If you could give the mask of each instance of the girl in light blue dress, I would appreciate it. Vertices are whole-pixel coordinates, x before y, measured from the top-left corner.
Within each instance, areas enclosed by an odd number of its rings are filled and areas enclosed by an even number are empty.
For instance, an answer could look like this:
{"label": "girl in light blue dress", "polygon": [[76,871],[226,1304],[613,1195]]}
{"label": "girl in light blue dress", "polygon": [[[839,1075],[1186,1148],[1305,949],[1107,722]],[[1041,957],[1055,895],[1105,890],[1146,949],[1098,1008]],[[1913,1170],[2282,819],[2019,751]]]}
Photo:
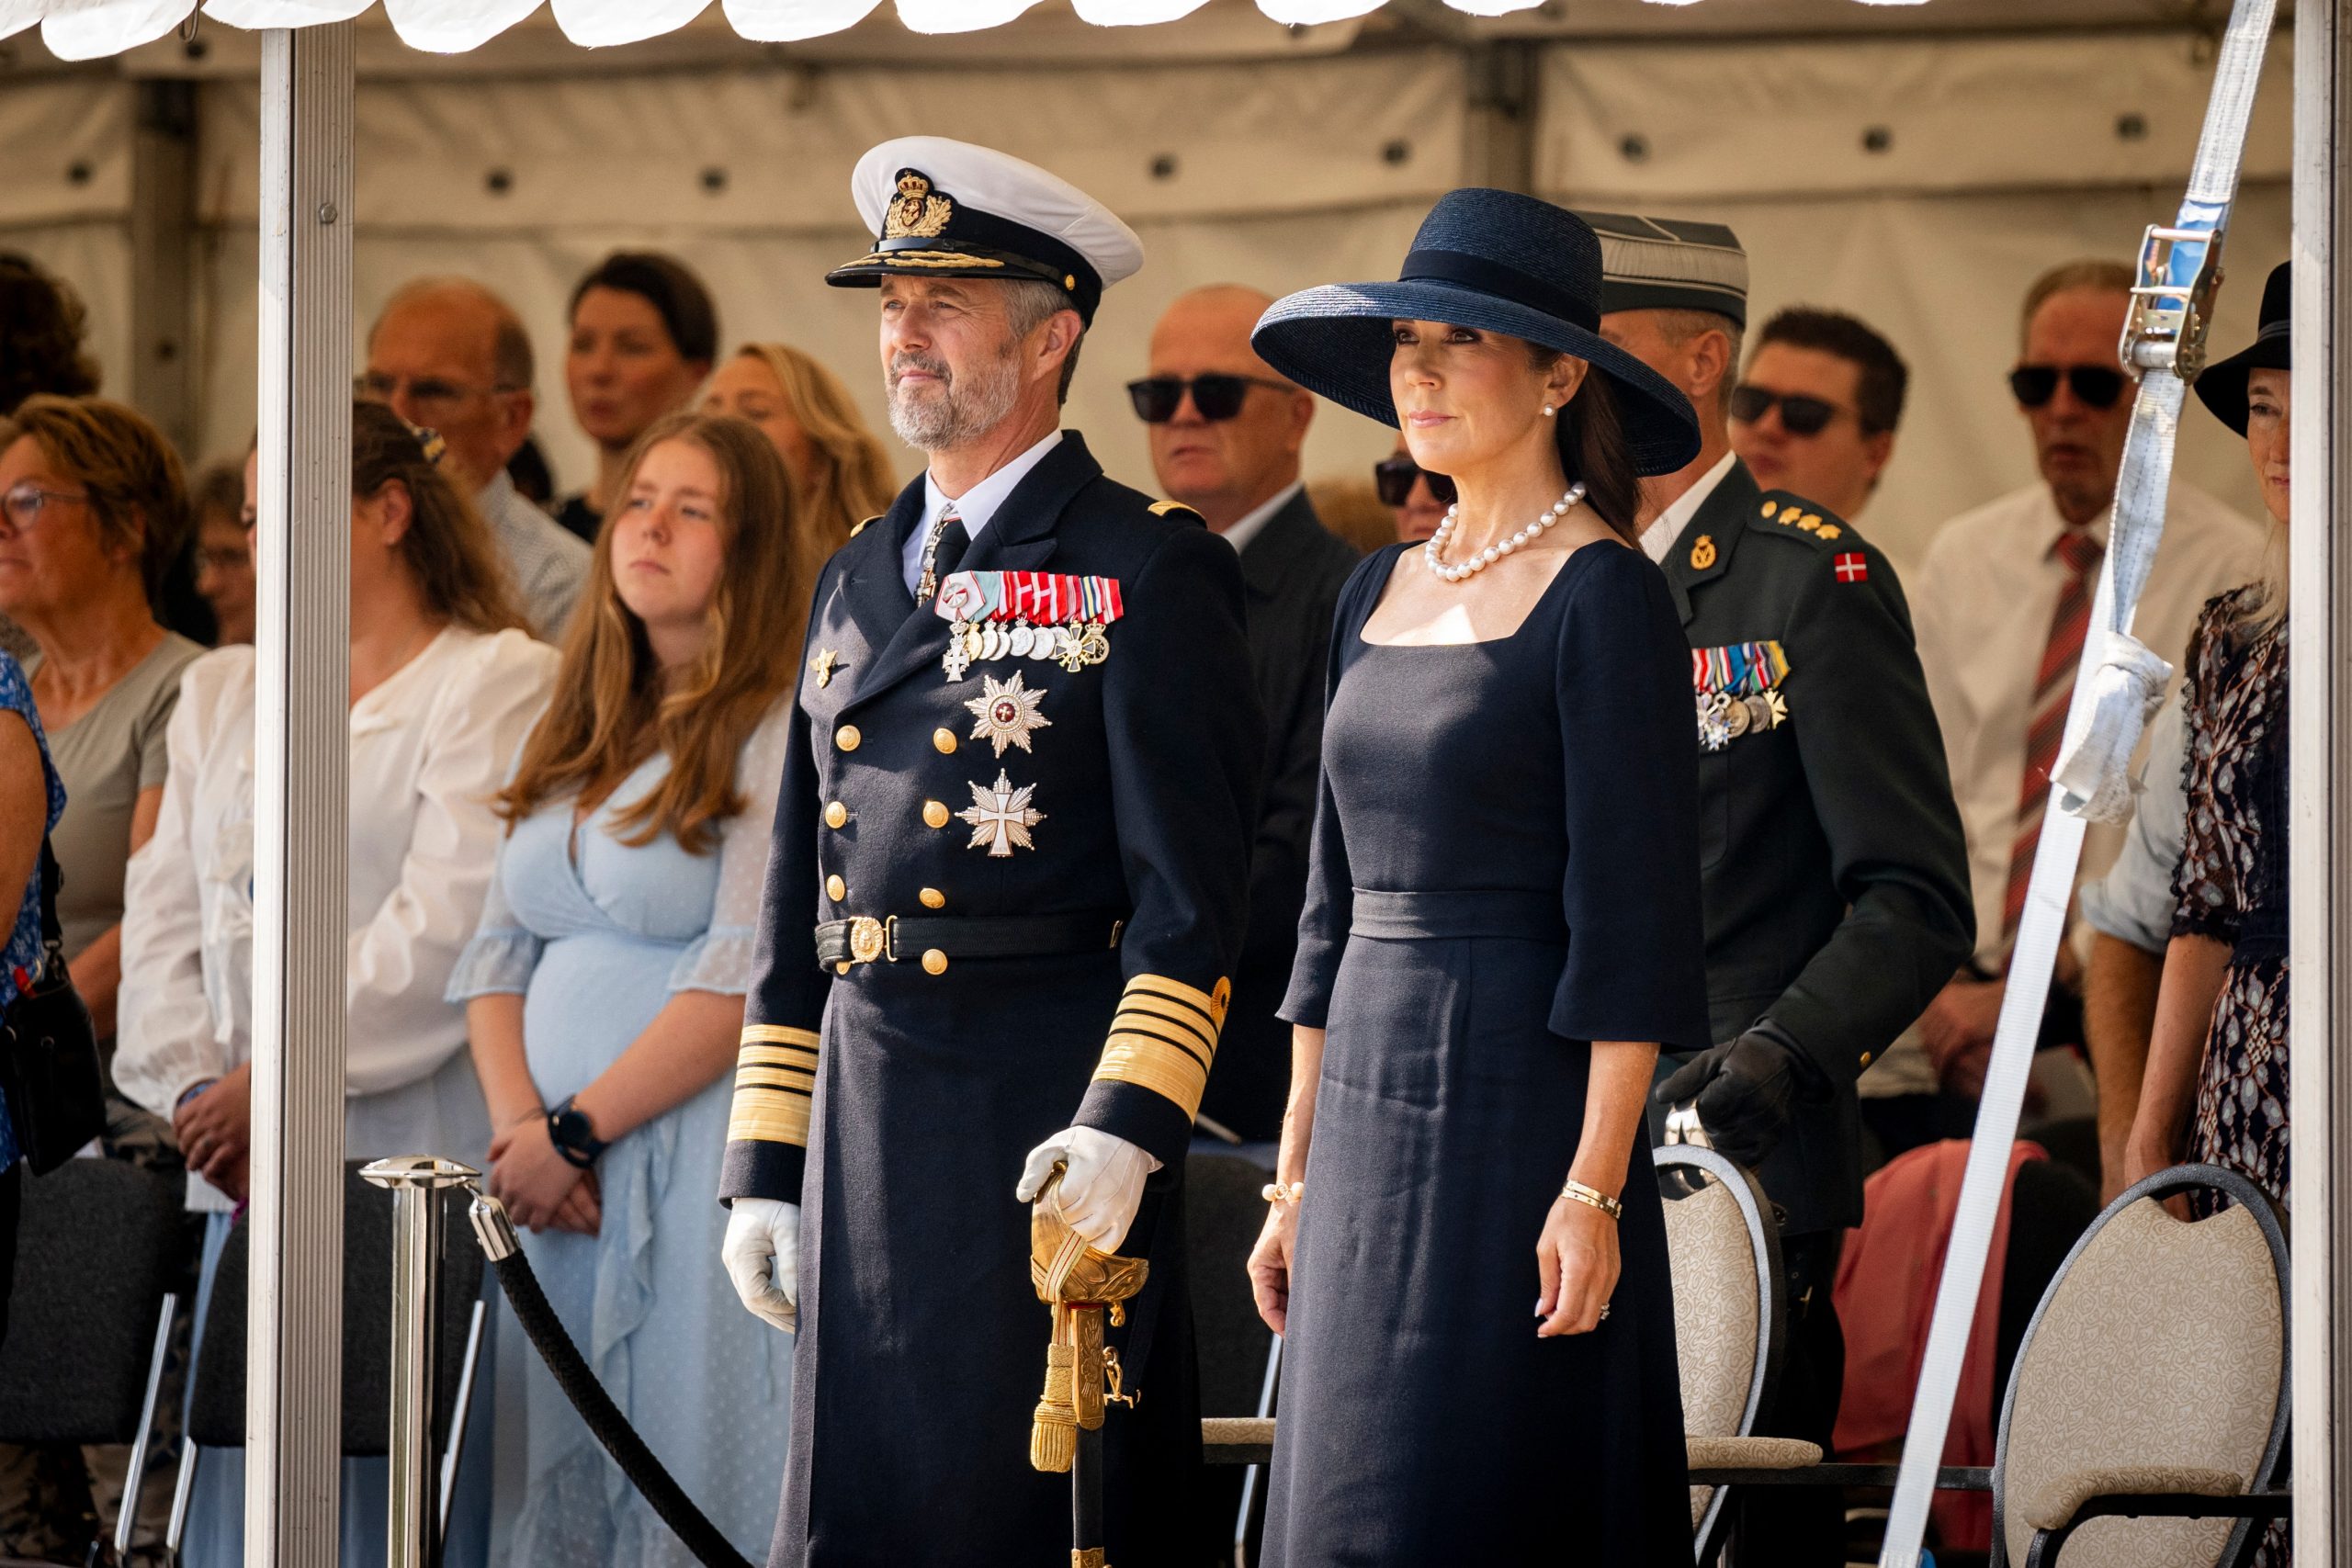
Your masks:
{"label": "girl in light blue dress", "polygon": [[[791,489],[779,458],[752,425],[726,416],[678,415],[650,429],[632,453],[597,539],[588,592],[572,621],[552,705],[525,745],[499,807],[510,824],[479,930],[454,976],[494,1128],[488,1183],[524,1231],[524,1248],[555,1310],[618,1406],[715,1525],[749,1555],[769,1540],[785,1453],[792,1342],[742,1310],[716,1258],[726,1213],[714,1201],[786,728],[797,644],[771,636],[774,607],[806,603],[809,586],[793,580]],[[522,1368],[520,1401],[500,1390],[495,1535],[507,1562],[690,1568],[693,1561],[597,1445],[507,1314],[502,1314],[501,1371]]]}

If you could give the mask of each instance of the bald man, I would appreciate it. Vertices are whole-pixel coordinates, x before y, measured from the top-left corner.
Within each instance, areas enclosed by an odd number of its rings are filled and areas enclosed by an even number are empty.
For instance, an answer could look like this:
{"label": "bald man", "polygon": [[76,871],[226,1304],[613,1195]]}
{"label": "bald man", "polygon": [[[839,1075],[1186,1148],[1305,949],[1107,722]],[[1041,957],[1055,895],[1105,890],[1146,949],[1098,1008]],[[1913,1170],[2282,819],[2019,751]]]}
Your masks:
{"label": "bald man", "polygon": [[517,492],[505,467],[529,435],[535,407],[533,351],[520,319],[498,296],[468,279],[423,278],[403,286],[390,300],[369,332],[366,367],[359,379],[363,395],[386,402],[412,425],[438,432],[447,446],[442,465],[473,500],[499,543],[534,634],[550,642],[559,639],[588,573],[590,548]]}
{"label": "bald man", "polygon": [[1250,349],[1250,332],[1272,299],[1253,288],[1223,284],[1183,294],[1170,306],[1151,334],[1148,376],[1129,385],[1136,414],[1147,422],[1158,483],[1167,495],[1196,511],[1241,555],[1253,679],[1269,724],[1264,794],[1253,847],[1250,923],[1222,1043],[1201,1105],[1201,1120],[1250,1141],[1278,1137],[1290,1072],[1289,1028],[1273,1016],[1287,987],[1305,890],[1308,840],[1315,810],[1329,643],[1338,594],[1357,562],[1356,551],[1321,527],[1301,485],[1299,455],[1316,407],[1312,396],[1280,377]]}

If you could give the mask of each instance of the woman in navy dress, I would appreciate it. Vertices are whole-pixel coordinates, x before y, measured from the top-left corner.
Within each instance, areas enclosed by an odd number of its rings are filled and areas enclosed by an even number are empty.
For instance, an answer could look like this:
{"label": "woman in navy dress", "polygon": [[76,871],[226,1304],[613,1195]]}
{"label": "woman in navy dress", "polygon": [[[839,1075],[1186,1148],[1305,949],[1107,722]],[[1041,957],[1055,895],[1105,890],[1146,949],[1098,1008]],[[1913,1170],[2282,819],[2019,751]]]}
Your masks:
{"label": "woman in navy dress", "polygon": [[1414,460],[1459,493],[1434,538],[1380,551],[1354,573],[1338,609],[1310,889],[1285,1018],[1295,1026],[1293,1083],[1270,1215],[1250,1267],[1261,1314],[1287,1340],[1263,1560],[1276,1568],[1552,1560],[1589,1564],[1689,1564],[1691,1540],[1662,1200],[1637,1151],[1657,1051],[1707,1045],[1688,652],[1663,575],[1632,542],[1641,474],[1676,469],[1698,450],[1695,418],[1679,391],[1598,336],[1598,242],[1574,215],[1521,195],[1482,189],[1450,193],[1423,224],[1397,283],[1325,287],[1278,302],[1253,337],[1266,361],[1304,386],[1401,428]]}

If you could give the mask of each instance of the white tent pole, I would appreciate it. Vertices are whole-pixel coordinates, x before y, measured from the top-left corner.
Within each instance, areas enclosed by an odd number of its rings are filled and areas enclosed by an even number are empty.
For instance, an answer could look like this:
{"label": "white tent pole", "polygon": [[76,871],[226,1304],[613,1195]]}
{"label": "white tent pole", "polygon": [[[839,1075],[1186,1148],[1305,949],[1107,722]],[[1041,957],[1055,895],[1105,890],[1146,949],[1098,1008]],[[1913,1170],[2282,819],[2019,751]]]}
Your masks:
{"label": "white tent pole", "polygon": [[2341,1427],[2352,1411],[2347,1391],[2347,1309],[2352,1309],[2351,1152],[2335,1130],[2352,1131],[2347,1047],[2352,1047],[2352,782],[2344,765],[2352,722],[2352,558],[2335,532],[2352,514],[2352,353],[2337,264],[2346,254],[2347,129],[2352,129],[2352,39],[2337,4],[2298,5],[2294,49],[2292,502],[2290,531],[2290,892],[2291,1208],[2294,1529],[2298,1559],[2309,1564],[2346,1564],[2352,1556],[2333,1527],[2335,1509],[2352,1492]]}
{"label": "white tent pole", "polygon": [[353,23],[266,31],[263,46],[261,127],[257,721],[255,741],[253,1125],[245,1551],[246,1568],[333,1568],[338,1556],[347,820],[347,656],[350,491],[352,117],[355,78]]}

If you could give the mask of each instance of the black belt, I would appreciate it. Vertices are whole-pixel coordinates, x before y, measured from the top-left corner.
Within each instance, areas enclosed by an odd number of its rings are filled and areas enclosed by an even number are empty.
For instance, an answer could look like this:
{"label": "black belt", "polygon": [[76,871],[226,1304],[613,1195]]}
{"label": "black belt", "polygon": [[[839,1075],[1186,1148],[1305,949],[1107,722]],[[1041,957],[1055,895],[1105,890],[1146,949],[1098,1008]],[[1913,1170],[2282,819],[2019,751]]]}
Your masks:
{"label": "black belt", "polygon": [[884,919],[863,917],[822,922],[814,927],[816,957],[823,966],[916,958],[935,952],[949,960],[1038,956],[1111,950],[1118,945],[1125,918],[1109,911],[1073,914],[1012,917],[891,916]]}
{"label": "black belt", "polygon": [[2251,911],[2243,919],[2233,943],[2233,956],[2248,960],[2283,958],[2287,956],[2289,935],[2287,911],[2279,907]]}

